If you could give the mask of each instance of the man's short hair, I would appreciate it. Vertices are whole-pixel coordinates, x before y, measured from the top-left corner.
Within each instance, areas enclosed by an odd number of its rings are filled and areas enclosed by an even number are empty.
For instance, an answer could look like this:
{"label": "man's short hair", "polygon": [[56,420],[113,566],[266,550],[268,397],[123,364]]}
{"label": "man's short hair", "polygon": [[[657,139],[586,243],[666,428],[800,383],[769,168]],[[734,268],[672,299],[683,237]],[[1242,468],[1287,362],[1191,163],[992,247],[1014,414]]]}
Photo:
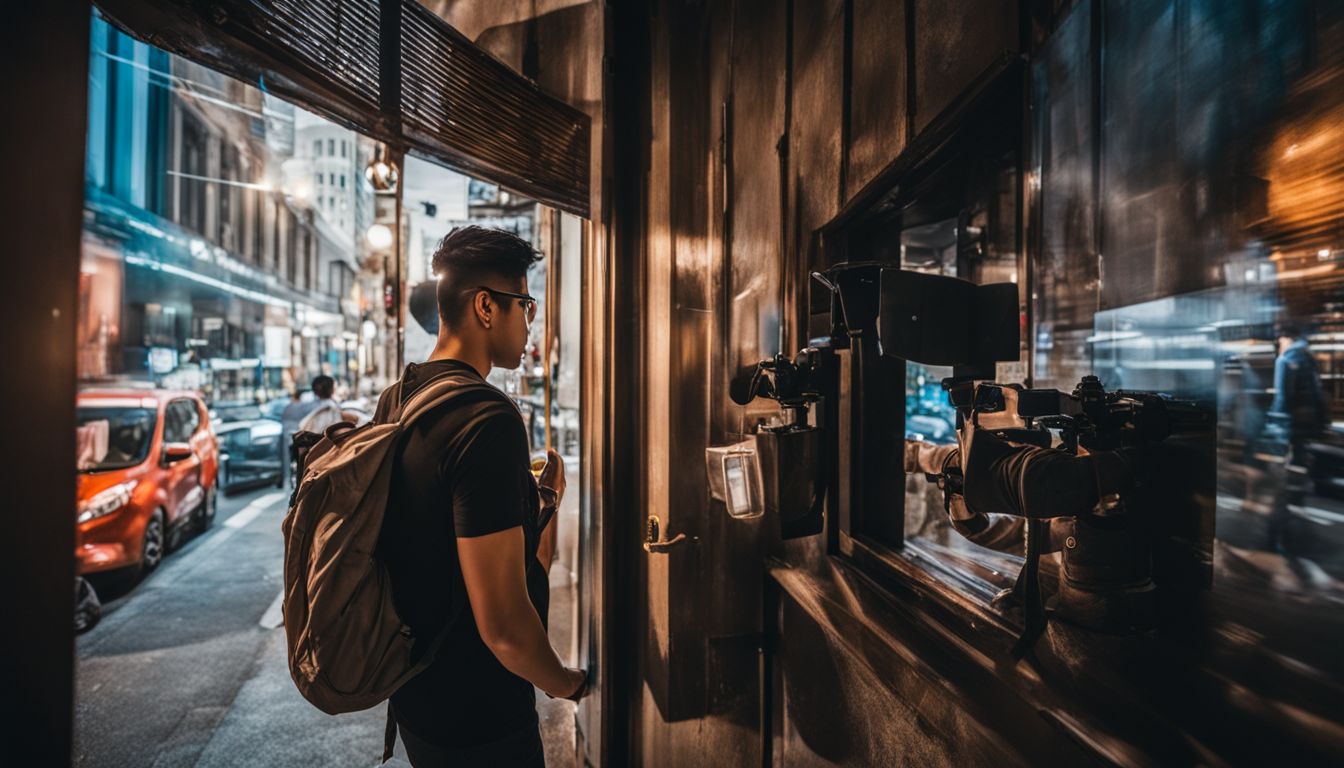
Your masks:
{"label": "man's short hair", "polygon": [[529,269],[543,257],[528,242],[506,231],[472,225],[454,229],[442,239],[432,257],[432,270],[438,279],[437,296],[440,319],[446,328],[454,328],[461,319],[472,298],[471,290],[482,285],[509,291],[515,283],[500,285],[499,280],[516,281],[527,276]]}
{"label": "man's short hair", "polygon": [[1290,338],[1294,339],[1305,338],[1308,329],[1304,323],[1293,321],[1280,323],[1278,333],[1279,338]]}
{"label": "man's short hair", "polygon": [[319,375],[314,377],[311,383],[311,387],[313,392],[316,397],[324,399],[329,398],[333,395],[335,382],[332,377],[325,375]]}

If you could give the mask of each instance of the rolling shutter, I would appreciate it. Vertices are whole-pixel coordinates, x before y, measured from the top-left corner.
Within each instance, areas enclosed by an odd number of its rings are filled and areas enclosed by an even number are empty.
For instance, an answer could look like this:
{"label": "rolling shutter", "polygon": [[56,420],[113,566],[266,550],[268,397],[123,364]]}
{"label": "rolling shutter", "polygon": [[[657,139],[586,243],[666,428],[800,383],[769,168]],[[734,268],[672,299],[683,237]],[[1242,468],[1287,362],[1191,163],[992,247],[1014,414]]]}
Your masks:
{"label": "rolling shutter", "polygon": [[587,208],[589,124],[586,115],[540,92],[539,88],[476,46],[416,0],[401,0],[401,114],[403,131],[412,144],[457,158],[465,169],[517,189],[571,211]]}

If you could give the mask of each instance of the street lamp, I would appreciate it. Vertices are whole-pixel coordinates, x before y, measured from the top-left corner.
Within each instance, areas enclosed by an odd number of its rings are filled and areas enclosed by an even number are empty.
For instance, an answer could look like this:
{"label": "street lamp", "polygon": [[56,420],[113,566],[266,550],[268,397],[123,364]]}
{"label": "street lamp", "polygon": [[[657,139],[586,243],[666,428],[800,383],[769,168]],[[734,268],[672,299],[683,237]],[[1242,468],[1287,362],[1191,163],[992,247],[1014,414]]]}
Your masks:
{"label": "street lamp", "polygon": [[390,227],[385,224],[379,223],[375,223],[366,231],[366,239],[369,246],[375,250],[385,250],[391,247],[393,243],[393,233]]}
{"label": "street lamp", "polygon": [[386,145],[378,144],[375,149],[374,157],[366,168],[365,173],[366,179],[377,192],[386,193],[396,191],[399,179],[399,175],[397,167],[388,157]]}

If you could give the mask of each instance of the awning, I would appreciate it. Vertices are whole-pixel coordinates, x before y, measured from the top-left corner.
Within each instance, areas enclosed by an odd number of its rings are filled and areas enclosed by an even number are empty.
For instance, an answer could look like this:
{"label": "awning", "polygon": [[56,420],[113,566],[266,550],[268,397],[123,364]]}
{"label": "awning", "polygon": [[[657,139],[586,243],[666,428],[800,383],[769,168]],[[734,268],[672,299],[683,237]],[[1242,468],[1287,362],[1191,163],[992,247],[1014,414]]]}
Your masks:
{"label": "awning", "polygon": [[139,39],[239,79],[357,131],[580,216],[589,216],[590,119],[586,114],[552,96],[481,49],[415,0],[97,0],[96,4],[112,22]]}

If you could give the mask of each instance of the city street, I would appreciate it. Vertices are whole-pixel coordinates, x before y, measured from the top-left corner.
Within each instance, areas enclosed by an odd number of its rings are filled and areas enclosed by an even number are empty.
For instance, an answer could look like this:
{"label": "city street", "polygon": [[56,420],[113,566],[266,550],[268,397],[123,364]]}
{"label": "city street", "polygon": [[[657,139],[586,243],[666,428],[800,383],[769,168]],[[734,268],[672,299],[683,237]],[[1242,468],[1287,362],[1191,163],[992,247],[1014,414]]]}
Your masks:
{"label": "city street", "polygon": [[278,598],[281,590],[283,541],[279,530],[287,494],[269,487],[220,499],[215,528],[191,539],[167,557],[158,570],[121,597],[104,601],[104,618],[93,630],[77,639],[76,764],[87,766],[366,766],[376,764],[382,747],[384,708],[338,717],[327,716],[303,701],[288,677]]}
{"label": "city street", "polygon": [[[287,495],[270,486],[220,499],[215,527],[188,540],[151,575],[119,598],[102,583],[97,584],[104,601],[103,619],[93,630],[77,638],[75,766],[373,766],[381,755],[385,707],[334,717],[321,713],[301,698],[288,676],[278,597],[281,591],[283,543],[280,530]],[[548,744],[548,764],[566,766],[572,753],[572,704],[545,700],[540,712],[552,742],[556,724],[569,724],[570,745]],[[388,765],[408,766],[398,743],[398,758]]]}

